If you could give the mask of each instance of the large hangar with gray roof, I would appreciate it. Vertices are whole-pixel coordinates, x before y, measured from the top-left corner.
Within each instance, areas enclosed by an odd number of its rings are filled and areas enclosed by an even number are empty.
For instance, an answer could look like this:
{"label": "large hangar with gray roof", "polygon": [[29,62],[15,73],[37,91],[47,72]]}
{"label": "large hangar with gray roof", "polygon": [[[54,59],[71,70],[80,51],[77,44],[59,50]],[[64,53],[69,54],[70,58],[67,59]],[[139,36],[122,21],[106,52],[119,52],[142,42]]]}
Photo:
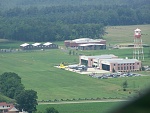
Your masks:
{"label": "large hangar with gray roof", "polygon": [[83,38],[78,38],[80,39],[70,40],[65,40],[64,43],[66,47],[77,48],[75,49],[86,50],[93,50],[106,49],[106,40],[101,39],[97,39]]}

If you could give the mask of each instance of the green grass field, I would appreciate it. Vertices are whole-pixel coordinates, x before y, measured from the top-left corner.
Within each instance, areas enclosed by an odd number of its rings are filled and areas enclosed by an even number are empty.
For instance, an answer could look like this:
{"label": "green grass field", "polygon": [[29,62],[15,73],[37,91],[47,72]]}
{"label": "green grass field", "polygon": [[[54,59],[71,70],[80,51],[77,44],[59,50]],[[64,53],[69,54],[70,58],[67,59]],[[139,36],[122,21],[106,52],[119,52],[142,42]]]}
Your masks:
{"label": "green grass field", "polygon": [[110,112],[110,111],[115,109],[119,107],[118,106],[121,104],[122,106],[124,102],[103,102],[101,103],[86,103],[78,104],[80,103],[76,104],[65,104],[49,105],[38,105],[37,110],[42,112],[45,111],[46,108],[53,107],[57,110],[60,112],[58,113],[103,113]]}
{"label": "green grass field", "polygon": [[[150,86],[150,76],[135,77],[127,78],[123,78],[101,79],[95,79],[86,75],[82,75],[75,73],[56,68],[53,66],[58,65],[62,62],[66,62],[70,64],[79,62],[79,54],[92,55],[109,54],[113,54],[123,58],[127,57],[132,59],[132,49],[121,49],[107,50],[85,51],[75,51],[76,55],[69,55],[67,51],[56,49],[57,50],[35,51],[20,52],[6,53],[0,53],[0,74],[7,72],[14,72],[18,74],[22,79],[23,84],[24,84],[26,89],[32,89],[38,92],[38,100],[70,99],[89,98],[97,98],[97,97],[101,98],[106,97],[106,98],[113,97],[126,97],[136,93],[132,90],[139,90],[144,89]],[[141,29],[143,34],[142,38],[144,43],[150,44],[149,35],[150,25],[140,25],[138,26],[126,26],[108,27],[107,32],[109,33],[103,38],[106,39],[108,44],[128,43],[128,42],[132,41],[133,36],[133,32],[137,27]],[[64,111],[68,109],[71,110],[71,108],[73,113],[77,110],[82,110],[77,113],[91,113],[86,111],[81,111],[85,109],[83,108],[95,109],[95,113],[99,113],[99,106],[105,111],[108,107],[114,105],[111,103],[89,103],[91,104],[61,105],[52,105],[62,113],[69,113],[69,111]],[[24,42],[9,41],[5,40],[0,40],[0,49],[7,48],[19,48],[19,45]],[[150,65],[150,48],[144,48],[145,61],[141,61],[143,65]],[[128,83],[128,87],[126,92],[122,91],[122,84],[126,79]],[[39,109],[45,108],[51,105],[39,105],[38,108]],[[149,72],[137,72],[145,75],[149,75]],[[63,42],[55,42],[61,46],[63,46]],[[132,91],[132,94],[129,94],[128,91]],[[94,108],[87,107],[89,106],[94,106]]]}
{"label": "green grass field", "polygon": [[[59,64],[62,62],[67,62],[69,63],[78,62],[78,56],[76,55],[71,55],[71,56],[67,53],[63,51],[58,49],[59,50],[39,51],[26,52],[10,53],[6,53],[0,54],[0,73],[7,72],[14,72],[21,76],[23,84],[25,85],[26,89],[32,89],[38,92],[38,100],[42,100],[67,99],[71,99],[76,98],[74,99],[82,98],[113,97],[123,97],[128,96],[128,92],[118,91],[116,91],[122,89],[122,82],[126,79],[129,83],[129,88],[135,89],[133,88],[135,88],[139,89],[149,85],[150,83],[148,80],[150,76],[139,77],[127,78],[117,78],[117,81],[114,77],[113,79],[101,80],[92,78],[86,75],[82,75],[64,70],[56,68],[54,66]],[[100,51],[103,52],[107,52],[105,51]],[[124,51],[123,54],[125,54]],[[121,56],[121,51],[120,54]]]}
{"label": "green grass field", "polygon": [[103,38],[107,40],[107,44],[112,44],[127,43],[131,43],[133,42],[134,34],[134,30],[137,28],[141,29],[142,36],[141,37],[143,41],[144,44],[146,44],[150,45],[150,25],[134,25],[130,26],[108,26],[106,29],[107,34],[104,36],[105,37]]}

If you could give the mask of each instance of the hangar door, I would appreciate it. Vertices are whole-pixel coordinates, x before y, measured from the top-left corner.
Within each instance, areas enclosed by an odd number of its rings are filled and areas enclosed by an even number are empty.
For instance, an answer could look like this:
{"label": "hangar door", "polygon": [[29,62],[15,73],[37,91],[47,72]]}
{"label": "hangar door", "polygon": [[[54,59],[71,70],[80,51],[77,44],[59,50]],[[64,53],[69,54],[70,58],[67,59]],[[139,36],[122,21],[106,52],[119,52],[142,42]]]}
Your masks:
{"label": "hangar door", "polygon": [[102,64],[102,69],[108,71],[110,71],[110,65],[106,64]]}
{"label": "hangar door", "polygon": [[81,64],[87,66],[88,66],[88,61],[86,60],[81,59]]}

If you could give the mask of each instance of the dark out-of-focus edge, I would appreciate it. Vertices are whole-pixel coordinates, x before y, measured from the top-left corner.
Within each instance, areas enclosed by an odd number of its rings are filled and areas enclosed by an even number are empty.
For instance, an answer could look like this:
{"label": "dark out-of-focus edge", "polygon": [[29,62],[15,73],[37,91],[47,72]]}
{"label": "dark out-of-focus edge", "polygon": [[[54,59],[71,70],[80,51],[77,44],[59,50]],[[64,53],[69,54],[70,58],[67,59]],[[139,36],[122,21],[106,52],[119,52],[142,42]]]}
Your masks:
{"label": "dark out-of-focus edge", "polygon": [[143,92],[145,93],[143,93],[138,97],[135,99],[133,99],[127,102],[126,103],[119,106],[115,108],[108,112],[109,113],[150,113],[150,88],[147,89]]}

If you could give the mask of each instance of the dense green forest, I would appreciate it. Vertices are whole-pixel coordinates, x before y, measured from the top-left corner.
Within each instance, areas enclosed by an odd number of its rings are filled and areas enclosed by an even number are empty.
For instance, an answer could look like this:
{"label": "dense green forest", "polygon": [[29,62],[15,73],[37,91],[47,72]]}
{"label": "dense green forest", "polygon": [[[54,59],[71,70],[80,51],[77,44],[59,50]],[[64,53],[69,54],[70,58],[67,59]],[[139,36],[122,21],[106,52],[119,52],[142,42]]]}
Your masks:
{"label": "dense green forest", "polygon": [[0,0],[0,38],[15,40],[26,41],[58,41],[70,39],[81,38],[85,37],[88,38],[101,38],[105,33],[105,26],[120,25],[127,25],[146,24],[150,24],[150,0]]}

